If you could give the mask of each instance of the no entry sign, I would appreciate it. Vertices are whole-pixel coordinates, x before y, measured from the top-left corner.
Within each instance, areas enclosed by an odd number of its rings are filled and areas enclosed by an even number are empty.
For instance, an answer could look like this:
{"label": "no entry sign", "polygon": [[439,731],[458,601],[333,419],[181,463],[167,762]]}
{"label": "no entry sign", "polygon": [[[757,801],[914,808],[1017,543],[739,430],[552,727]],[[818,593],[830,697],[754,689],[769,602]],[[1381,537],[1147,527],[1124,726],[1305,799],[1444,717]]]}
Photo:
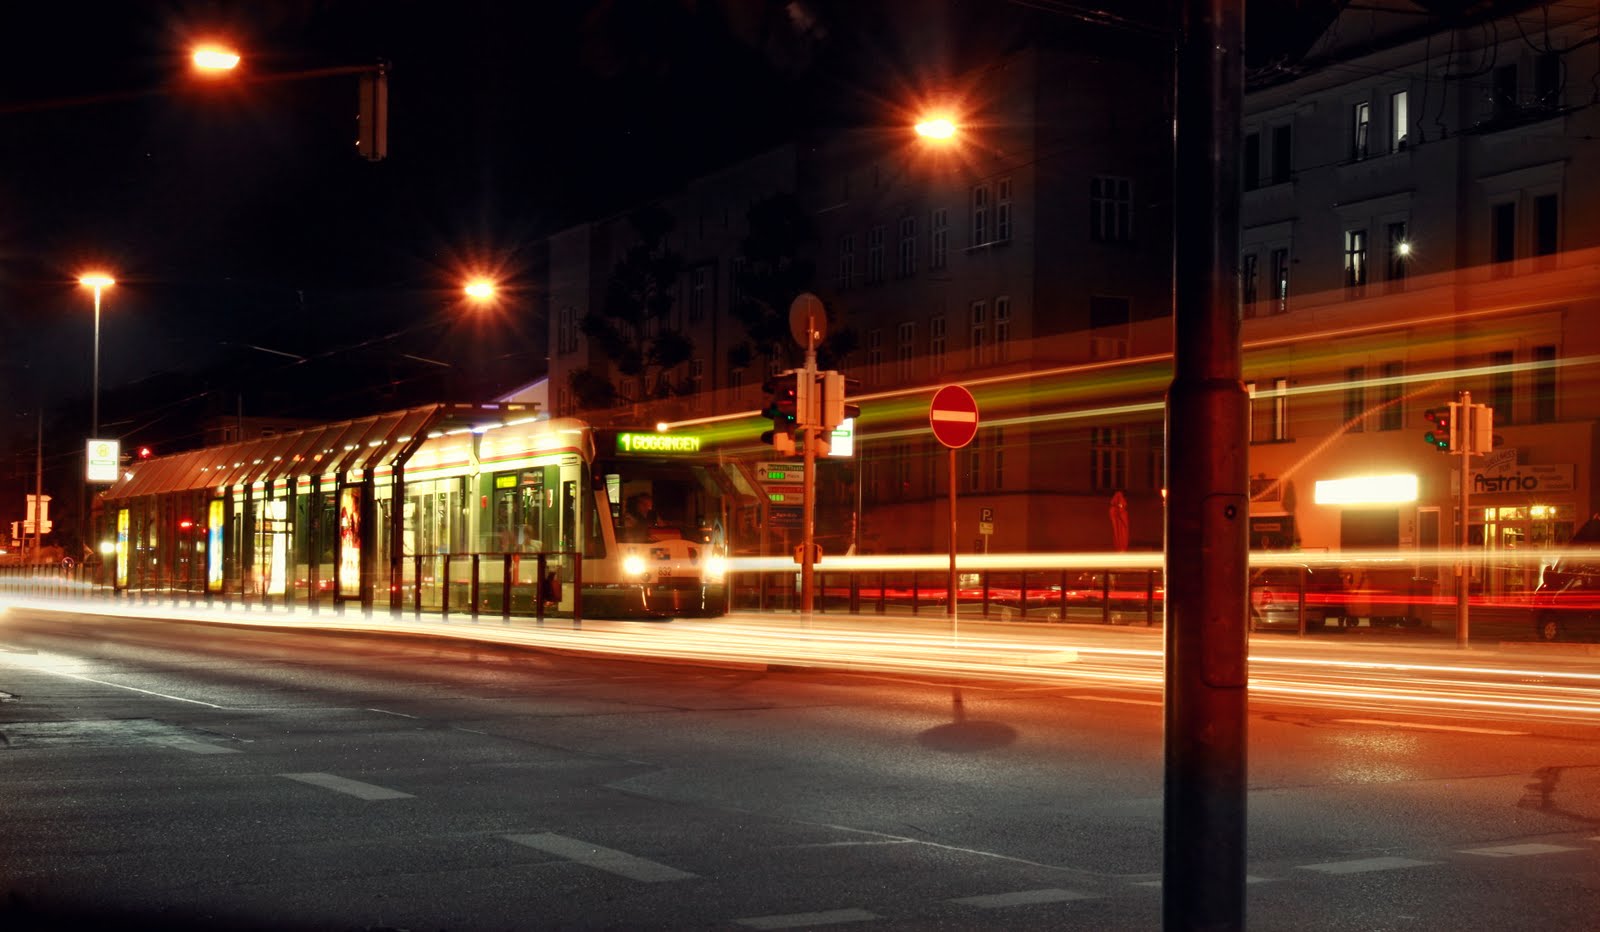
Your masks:
{"label": "no entry sign", "polygon": [[939,389],[934,396],[930,408],[930,422],[936,438],[945,446],[954,449],[966,446],[974,438],[978,424],[978,410],[974,397],[966,388],[958,385],[948,385]]}

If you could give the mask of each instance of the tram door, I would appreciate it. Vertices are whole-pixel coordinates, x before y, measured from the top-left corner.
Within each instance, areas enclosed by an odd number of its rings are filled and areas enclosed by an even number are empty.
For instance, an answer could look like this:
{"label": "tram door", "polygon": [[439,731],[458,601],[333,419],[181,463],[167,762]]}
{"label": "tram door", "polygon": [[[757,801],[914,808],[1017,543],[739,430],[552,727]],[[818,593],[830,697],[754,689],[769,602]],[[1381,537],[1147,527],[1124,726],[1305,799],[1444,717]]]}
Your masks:
{"label": "tram door", "polygon": [[[570,463],[545,465],[495,476],[492,509],[493,538],[489,548],[496,552],[527,553],[571,551],[578,548],[578,491],[581,487],[581,463],[573,457]],[[532,559],[517,559],[514,572],[518,584],[533,584],[538,563]],[[547,563],[548,570],[557,571],[560,580],[566,583],[572,576],[567,557],[551,556]],[[571,586],[562,588],[562,607],[570,607]]]}

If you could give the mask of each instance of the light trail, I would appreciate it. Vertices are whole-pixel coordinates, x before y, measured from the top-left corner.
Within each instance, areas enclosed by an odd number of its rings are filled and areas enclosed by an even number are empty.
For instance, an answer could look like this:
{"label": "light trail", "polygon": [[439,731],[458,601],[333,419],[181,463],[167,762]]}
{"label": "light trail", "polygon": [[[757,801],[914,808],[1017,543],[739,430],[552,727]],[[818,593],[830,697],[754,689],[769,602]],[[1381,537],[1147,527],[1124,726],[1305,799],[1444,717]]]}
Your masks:
{"label": "light trail", "polygon": [[[1164,654],[1156,631],[1035,624],[919,619],[913,616],[814,617],[809,625],[801,616],[740,615],[663,623],[551,620],[541,626],[526,618],[504,625],[499,619],[455,620],[319,615],[303,611],[248,611],[91,602],[17,602],[12,607],[122,617],[140,617],[257,627],[453,637],[539,649],[641,661],[702,663],[755,670],[812,669],[852,673],[976,680],[1032,687],[1108,691],[1107,701],[1132,694],[1152,697],[1158,706],[1163,683]],[[1251,700],[1311,707],[1471,719],[1537,720],[1600,727],[1600,671],[1533,663],[1518,664],[1446,655],[1389,660],[1370,657],[1371,646],[1354,648],[1366,656],[1352,656],[1345,645],[1300,642],[1293,644],[1256,644],[1249,658]],[[37,665],[0,652],[0,665]],[[0,618],[0,638],[15,615]]]}

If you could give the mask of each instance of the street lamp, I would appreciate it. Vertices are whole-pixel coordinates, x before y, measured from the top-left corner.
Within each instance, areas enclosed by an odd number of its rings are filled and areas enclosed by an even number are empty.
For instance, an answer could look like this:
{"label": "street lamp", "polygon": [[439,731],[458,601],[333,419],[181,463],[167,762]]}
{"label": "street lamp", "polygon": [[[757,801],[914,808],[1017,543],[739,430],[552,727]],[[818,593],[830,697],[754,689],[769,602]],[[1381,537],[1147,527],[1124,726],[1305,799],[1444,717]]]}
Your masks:
{"label": "street lamp", "polygon": [[94,314],[93,373],[91,409],[91,439],[98,439],[98,411],[99,395],[98,391],[100,347],[100,324],[102,291],[116,283],[109,275],[98,272],[83,274],[79,280],[79,284],[93,289]]}
{"label": "street lamp", "polygon": [[958,127],[948,116],[940,114],[933,114],[915,124],[914,129],[918,136],[940,142],[948,141],[954,138]]}
{"label": "street lamp", "polygon": [[480,303],[489,301],[495,297],[497,289],[494,282],[486,279],[474,279],[464,285],[464,293],[475,301]]}
{"label": "street lamp", "polygon": [[240,63],[240,56],[230,49],[215,45],[203,45],[196,48],[192,54],[192,63],[195,69],[204,74],[216,74],[233,70]]}

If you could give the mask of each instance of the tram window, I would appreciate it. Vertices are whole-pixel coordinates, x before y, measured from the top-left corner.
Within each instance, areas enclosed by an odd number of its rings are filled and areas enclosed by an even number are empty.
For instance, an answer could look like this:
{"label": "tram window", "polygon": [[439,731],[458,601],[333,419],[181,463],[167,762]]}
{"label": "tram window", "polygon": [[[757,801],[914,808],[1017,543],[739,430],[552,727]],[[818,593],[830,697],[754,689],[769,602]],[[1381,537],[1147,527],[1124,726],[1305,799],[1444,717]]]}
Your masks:
{"label": "tram window", "polygon": [[577,490],[578,484],[576,480],[566,480],[561,483],[562,499],[562,534],[559,550],[573,550],[576,543],[573,537],[577,524],[577,515],[578,499]]}

